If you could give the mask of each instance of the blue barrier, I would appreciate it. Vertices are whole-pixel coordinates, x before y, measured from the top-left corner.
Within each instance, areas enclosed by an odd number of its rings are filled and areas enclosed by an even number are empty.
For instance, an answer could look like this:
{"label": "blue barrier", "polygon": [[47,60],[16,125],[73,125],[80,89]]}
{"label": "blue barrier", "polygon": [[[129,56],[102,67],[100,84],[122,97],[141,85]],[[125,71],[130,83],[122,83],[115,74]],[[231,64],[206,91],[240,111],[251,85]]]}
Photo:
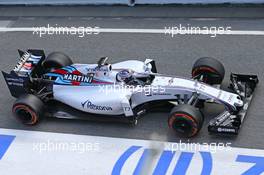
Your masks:
{"label": "blue barrier", "polygon": [[0,160],[1,160],[6,152],[13,141],[15,137],[16,136],[6,135],[0,135]]}

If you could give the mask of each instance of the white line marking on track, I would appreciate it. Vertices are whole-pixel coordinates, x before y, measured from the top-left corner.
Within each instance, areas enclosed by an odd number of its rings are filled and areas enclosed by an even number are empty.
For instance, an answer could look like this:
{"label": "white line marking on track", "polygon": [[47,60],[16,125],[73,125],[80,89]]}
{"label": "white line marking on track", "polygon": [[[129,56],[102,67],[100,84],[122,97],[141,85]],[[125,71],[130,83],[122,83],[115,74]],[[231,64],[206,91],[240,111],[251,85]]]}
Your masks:
{"label": "white line marking on track", "polygon": [[[221,31],[217,31],[211,32],[207,30],[200,30],[198,34],[197,31],[193,30],[188,30],[188,32],[184,31],[175,31],[174,35],[180,34],[181,35],[210,35],[214,34],[221,35],[247,35],[260,36],[264,36],[264,31],[258,30],[237,30]],[[119,28],[98,28],[98,32],[101,33],[135,33],[154,34],[171,34],[168,29],[137,29]],[[51,29],[43,27],[0,27],[0,32],[35,32],[41,30],[49,31]],[[59,28],[55,29],[55,31],[62,31],[66,29],[70,31],[74,29],[70,28],[64,27],[63,29]]]}

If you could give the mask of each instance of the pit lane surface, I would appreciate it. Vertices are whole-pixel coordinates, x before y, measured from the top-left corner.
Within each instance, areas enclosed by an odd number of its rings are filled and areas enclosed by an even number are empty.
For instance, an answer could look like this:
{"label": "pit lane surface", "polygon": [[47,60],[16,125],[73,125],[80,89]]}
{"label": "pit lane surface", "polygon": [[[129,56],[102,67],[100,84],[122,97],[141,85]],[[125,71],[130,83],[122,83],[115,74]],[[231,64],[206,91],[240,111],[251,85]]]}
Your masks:
{"label": "pit lane surface", "polygon": [[[8,71],[14,67],[18,58],[17,48],[26,50],[28,48],[39,48],[44,49],[47,54],[53,51],[60,51],[69,55],[75,62],[84,63],[95,63],[101,56],[108,56],[111,62],[116,62],[129,59],[134,59],[145,60],[145,58],[151,58],[156,60],[157,68],[160,73],[171,74],[189,77],[192,65],[197,58],[205,56],[211,56],[216,58],[224,63],[226,70],[226,82],[230,72],[258,74],[260,81],[245,121],[238,137],[229,137],[210,135],[208,134],[206,124],[211,117],[219,113],[218,107],[214,105],[206,106],[205,111],[207,117],[203,128],[197,137],[188,140],[175,136],[173,132],[168,129],[167,124],[167,113],[150,113],[140,120],[136,127],[131,127],[125,124],[82,121],[58,119],[47,119],[42,121],[39,125],[32,127],[23,126],[12,117],[11,110],[12,104],[14,100],[10,95],[7,87],[2,76],[0,76],[0,87],[1,91],[0,98],[0,128],[18,129],[78,134],[100,136],[151,140],[177,142],[181,141],[198,143],[209,142],[232,142],[231,146],[263,149],[264,141],[263,127],[264,123],[263,113],[264,113],[263,105],[264,55],[263,50],[264,36],[230,36],[224,35],[213,38],[208,35],[178,35],[173,37],[163,34],[151,34],[103,33],[96,35],[88,35],[82,38],[75,35],[71,36],[67,35],[54,35],[39,37],[31,32],[6,32],[0,34],[0,50],[1,70]],[[231,26],[233,30],[260,30],[264,31],[264,26],[263,19],[196,19],[186,18],[182,19],[172,18],[130,18],[62,17],[46,17],[10,18],[1,18],[0,27],[28,27],[54,25],[71,27],[72,26],[110,28],[141,28],[154,29],[189,24],[195,26]]]}

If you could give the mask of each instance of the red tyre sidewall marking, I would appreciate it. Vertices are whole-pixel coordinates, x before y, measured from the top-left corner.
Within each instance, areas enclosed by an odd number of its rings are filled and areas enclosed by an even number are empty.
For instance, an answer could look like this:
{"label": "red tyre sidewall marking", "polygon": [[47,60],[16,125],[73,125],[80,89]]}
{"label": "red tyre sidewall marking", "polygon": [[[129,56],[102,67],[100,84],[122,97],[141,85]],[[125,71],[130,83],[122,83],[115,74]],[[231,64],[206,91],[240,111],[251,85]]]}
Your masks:
{"label": "red tyre sidewall marking", "polygon": [[196,67],[192,73],[193,78],[195,75],[196,77],[196,72],[199,71],[208,71],[212,73],[217,73],[216,70],[212,69],[214,68],[206,67],[198,67],[197,69]]}
{"label": "red tyre sidewall marking", "polygon": [[177,114],[173,114],[173,115],[169,120],[169,127],[172,128],[173,128],[173,124],[176,119],[178,118],[178,119],[180,118],[187,119],[193,122],[191,123],[194,123],[195,127],[192,128],[192,132],[191,136],[195,135],[198,131],[197,126],[197,121],[192,118],[191,116],[181,113],[175,113]]}
{"label": "red tyre sidewall marking", "polygon": [[17,116],[16,112],[18,109],[22,109],[29,112],[31,116],[31,123],[27,123],[31,125],[32,125],[36,123],[37,121],[37,117],[36,113],[27,106],[25,105],[19,104],[21,105],[16,105],[13,109],[13,114],[14,112]]}

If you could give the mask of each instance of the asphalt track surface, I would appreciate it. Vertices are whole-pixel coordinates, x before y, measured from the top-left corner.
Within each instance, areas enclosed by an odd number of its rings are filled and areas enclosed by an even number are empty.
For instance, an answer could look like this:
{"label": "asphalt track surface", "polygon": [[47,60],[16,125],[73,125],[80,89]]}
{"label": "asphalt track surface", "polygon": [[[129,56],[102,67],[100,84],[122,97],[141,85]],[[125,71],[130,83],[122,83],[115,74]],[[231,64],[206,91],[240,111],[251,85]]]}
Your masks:
{"label": "asphalt track surface", "polygon": [[[230,72],[258,74],[260,81],[255,93],[255,96],[249,109],[248,114],[238,136],[232,137],[209,135],[207,131],[207,123],[209,119],[220,111],[218,107],[214,105],[206,105],[205,112],[208,116],[206,119],[204,126],[199,135],[194,138],[188,139],[179,138],[167,127],[167,120],[168,114],[164,113],[150,113],[140,120],[136,127],[132,127],[125,124],[115,123],[108,123],[58,119],[45,119],[39,124],[33,127],[24,126],[17,121],[12,117],[11,108],[14,101],[10,94],[2,76],[0,76],[0,116],[0,128],[4,128],[30,130],[100,136],[137,139],[156,140],[162,141],[203,143],[224,142],[231,142],[233,146],[238,147],[255,148],[264,149],[264,134],[263,130],[264,122],[264,104],[263,100],[264,94],[264,54],[263,50],[264,40],[264,36],[234,36],[224,35],[213,38],[207,35],[179,35],[172,37],[168,35],[160,34],[149,34],[103,33],[96,35],[88,35],[82,38],[76,36],[56,35],[41,37],[32,34],[32,32],[2,32],[0,35],[0,69],[6,71],[12,70],[18,59],[17,49],[37,48],[44,49],[47,54],[53,51],[60,51],[69,55],[75,62],[84,63],[95,63],[101,56],[108,56],[111,62],[116,62],[129,59],[145,60],[145,58],[151,58],[156,60],[159,73],[172,74],[180,76],[190,77],[190,73],[193,62],[199,57],[208,56],[214,57],[222,61],[226,69],[226,73],[225,82],[227,82]],[[200,18],[196,19],[188,18],[148,18],[116,17],[112,18],[90,17],[10,17],[2,17],[0,21],[8,20],[8,27],[26,27],[54,25],[63,26],[83,26],[107,28],[158,28],[162,29],[166,26],[176,26],[180,24],[185,25],[189,24],[195,26],[231,26],[233,30],[264,30],[264,19],[214,19]],[[3,21],[1,24],[6,25]]]}

